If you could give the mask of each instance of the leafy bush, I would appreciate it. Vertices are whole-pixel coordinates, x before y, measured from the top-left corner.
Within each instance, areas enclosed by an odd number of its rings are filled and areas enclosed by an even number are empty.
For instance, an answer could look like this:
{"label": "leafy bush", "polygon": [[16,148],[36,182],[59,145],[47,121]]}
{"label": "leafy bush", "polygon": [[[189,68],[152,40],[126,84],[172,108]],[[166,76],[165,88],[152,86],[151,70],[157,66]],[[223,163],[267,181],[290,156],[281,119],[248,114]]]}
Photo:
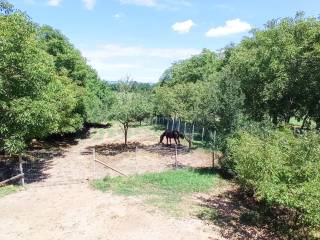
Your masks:
{"label": "leafy bush", "polygon": [[295,136],[292,132],[286,129],[280,130],[271,130],[264,134],[255,134],[245,131],[240,131],[232,137],[227,140],[228,162],[233,168],[242,187],[246,189],[254,192],[257,198],[263,200],[270,205],[283,207],[294,213],[294,219],[291,219],[299,229],[306,228],[312,229],[320,226],[320,136],[311,132],[304,135]]}

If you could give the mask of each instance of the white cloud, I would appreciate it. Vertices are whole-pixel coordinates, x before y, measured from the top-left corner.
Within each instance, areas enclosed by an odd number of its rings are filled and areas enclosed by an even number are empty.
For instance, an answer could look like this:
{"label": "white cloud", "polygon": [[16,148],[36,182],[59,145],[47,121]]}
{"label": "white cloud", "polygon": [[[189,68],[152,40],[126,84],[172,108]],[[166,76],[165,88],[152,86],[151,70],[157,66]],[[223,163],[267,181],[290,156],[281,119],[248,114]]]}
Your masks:
{"label": "white cloud", "polygon": [[126,15],[123,13],[117,13],[113,15],[113,19],[114,18],[118,20],[119,20],[125,17]]}
{"label": "white cloud", "polygon": [[96,2],[96,0],[82,0],[84,4],[86,9],[89,10],[93,10],[95,6]]}
{"label": "white cloud", "polygon": [[151,7],[156,5],[156,1],[154,0],[120,0],[121,3],[126,4],[130,4],[142,6],[146,6]]}
{"label": "white cloud", "polygon": [[252,27],[249,23],[241,21],[240,19],[235,19],[226,21],[225,26],[220,26],[213,28],[210,29],[206,34],[207,37],[221,37],[239,33],[246,32],[252,29]]}
{"label": "white cloud", "polygon": [[48,2],[48,5],[56,7],[57,6],[59,6],[62,0],[48,0],[47,4]]}
{"label": "white cloud", "polygon": [[193,26],[195,26],[195,24],[192,20],[188,19],[190,20],[187,20],[183,22],[178,22],[172,25],[172,27],[173,31],[180,33],[188,33]]}
{"label": "white cloud", "polygon": [[132,76],[134,80],[148,82],[156,82],[159,78],[165,69],[169,67],[174,62],[178,60],[185,59],[201,52],[201,50],[190,48],[149,48],[138,46],[125,46],[118,44],[106,44],[93,47],[82,46],[81,51],[83,55],[88,61],[89,64],[98,71],[100,77],[104,79],[113,81],[121,79],[124,76],[128,75]]}

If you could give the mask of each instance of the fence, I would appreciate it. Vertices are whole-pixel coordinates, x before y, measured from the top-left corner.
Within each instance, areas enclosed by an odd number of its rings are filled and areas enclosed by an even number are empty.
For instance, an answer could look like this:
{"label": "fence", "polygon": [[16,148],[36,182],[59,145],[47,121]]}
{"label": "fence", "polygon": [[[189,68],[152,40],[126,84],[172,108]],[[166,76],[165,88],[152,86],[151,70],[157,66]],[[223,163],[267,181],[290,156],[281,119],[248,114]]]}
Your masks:
{"label": "fence", "polygon": [[[17,156],[0,156],[0,186],[11,183],[24,185],[34,183],[33,186],[38,187],[75,184],[82,183],[88,180],[93,169],[88,169],[86,161],[74,161],[70,158],[69,160],[65,158],[65,150],[53,148],[54,149],[44,149],[35,149],[29,150],[24,154],[19,157]],[[85,158],[88,153],[84,151],[80,153]],[[73,153],[73,151],[68,151],[68,154]],[[74,153],[79,154],[78,149]]]}
{"label": "fence", "polygon": [[168,169],[174,169],[186,166],[191,166],[196,163],[202,164],[209,159],[199,159],[198,155],[194,154],[185,146],[179,146],[175,145],[169,146],[163,146],[159,144],[149,145],[144,145],[136,142],[134,143],[129,143],[127,147],[125,147],[121,144],[110,144],[97,146],[91,151],[92,159],[93,179],[100,179],[107,176],[111,177],[118,176],[125,176],[137,174],[141,174],[147,172],[157,172]]}
{"label": "fence", "polygon": [[5,185],[8,183],[12,182],[17,183],[18,179],[23,187],[25,183],[25,175],[23,171],[23,167],[22,156],[20,155],[18,156],[5,156],[1,159],[0,160],[0,187]]}
{"label": "fence", "polygon": [[196,124],[189,123],[180,119],[171,118],[165,117],[155,117],[151,119],[151,124],[153,125],[157,125],[161,126],[166,129],[175,130],[177,130],[185,135],[190,136],[193,142],[194,141],[200,141],[204,142],[213,141],[216,135],[216,131],[213,130],[213,131],[200,125]]}

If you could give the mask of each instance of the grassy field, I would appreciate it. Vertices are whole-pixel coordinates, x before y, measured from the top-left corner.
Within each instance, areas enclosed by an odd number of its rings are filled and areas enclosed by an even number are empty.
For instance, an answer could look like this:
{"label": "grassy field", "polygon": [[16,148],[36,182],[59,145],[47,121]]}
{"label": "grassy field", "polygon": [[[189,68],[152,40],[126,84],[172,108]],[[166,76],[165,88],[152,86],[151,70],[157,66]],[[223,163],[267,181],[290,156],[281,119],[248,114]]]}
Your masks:
{"label": "grassy field", "polygon": [[9,186],[0,187],[0,198],[1,198],[12,193],[14,193],[20,190],[20,187],[12,185],[7,185]]}
{"label": "grassy field", "polygon": [[220,178],[209,169],[180,169],[178,170],[171,170],[159,173],[150,173],[126,177],[119,177],[111,178],[107,177],[101,180],[97,180],[92,182],[93,187],[102,191],[111,191],[117,194],[129,196],[136,195],[142,195],[146,197],[146,202],[165,210],[170,213],[176,215],[181,212],[181,208],[183,207],[185,197],[192,195],[190,194],[207,192],[211,189],[216,186]]}

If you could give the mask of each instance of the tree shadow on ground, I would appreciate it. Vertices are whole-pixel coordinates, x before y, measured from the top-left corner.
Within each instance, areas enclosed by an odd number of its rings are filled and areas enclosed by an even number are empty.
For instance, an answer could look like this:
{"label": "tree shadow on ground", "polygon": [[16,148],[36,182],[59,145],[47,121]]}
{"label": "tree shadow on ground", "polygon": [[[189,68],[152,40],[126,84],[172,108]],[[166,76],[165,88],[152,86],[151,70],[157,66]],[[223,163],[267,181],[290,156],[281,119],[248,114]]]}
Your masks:
{"label": "tree shadow on ground", "polygon": [[233,175],[230,174],[223,169],[219,167],[201,167],[199,168],[193,168],[193,170],[202,175],[219,175],[222,179],[226,179],[229,180],[233,179]]}
{"label": "tree shadow on ground", "polygon": [[[23,157],[23,170],[26,183],[40,182],[50,177],[50,175],[45,172],[53,167],[53,159],[57,157],[63,158],[70,147],[78,144],[79,139],[85,139],[90,137],[90,127],[99,128],[106,128],[111,126],[109,125],[100,125],[91,126],[87,125],[81,130],[74,133],[59,135],[61,134],[55,134],[48,137],[44,139],[38,140],[33,140],[29,145],[26,152]],[[10,178],[20,173],[19,166],[19,161],[17,156],[0,156],[0,181]],[[17,183],[20,181],[18,180],[12,183]]]}
{"label": "tree shadow on ground", "polygon": [[238,189],[236,190],[231,190],[216,196],[206,197],[199,197],[201,207],[205,210],[198,214],[199,218],[210,221],[221,228],[221,232],[222,236],[228,239],[240,240],[255,239],[263,240],[276,239],[283,239],[279,235],[272,231],[270,227],[273,220],[271,216],[266,215],[265,210],[262,205],[257,203],[254,198],[247,197]]}
{"label": "tree shadow on ground", "polygon": [[[86,148],[86,150],[81,154],[86,155],[92,155],[93,151],[94,148],[96,152],[97,153],[104,156],[114,156],[122,153],[129,152],[134,152],[139,150],[143,150],[150,153],[156,153],[162,156],[170,156],[174,155],[176,150],[175,145],[171,145],[167,146],[162,144],[146,145],[142,144],[138,142],[131,142],[127,144],[127,145],[119,143],[114,143],[98,145],[91,147]],[[178,144],[177,149],[177,154],[180,155],[187,154],[191,151],[186,147]]]}

